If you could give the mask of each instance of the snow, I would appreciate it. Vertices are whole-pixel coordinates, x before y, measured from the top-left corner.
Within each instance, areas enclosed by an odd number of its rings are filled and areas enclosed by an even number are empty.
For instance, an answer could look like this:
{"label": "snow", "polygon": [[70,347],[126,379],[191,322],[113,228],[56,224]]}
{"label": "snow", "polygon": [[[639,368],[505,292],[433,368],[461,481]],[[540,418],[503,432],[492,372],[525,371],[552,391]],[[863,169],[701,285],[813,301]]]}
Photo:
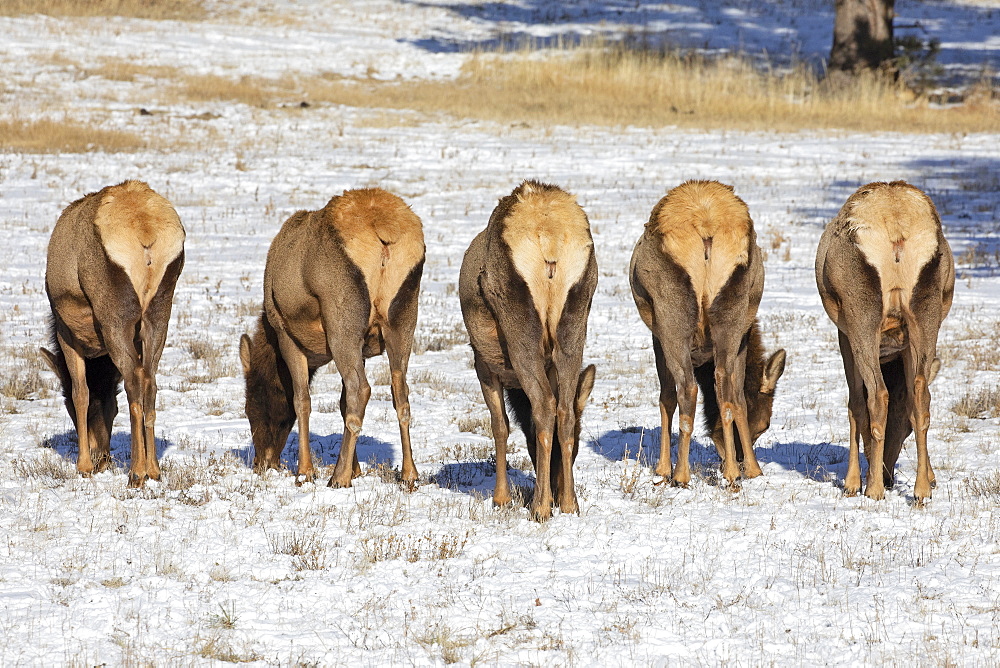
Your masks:
{"label": "snow", "polygon": [[[47,368],[44,389],[22,399],[0,396],[0,659],[3,665],[195,664],[243,661],[264,665],[441,664],[928,664],[991,665],[1000,661],[1000,528],[996,417],[962,418],[950,409],[962,396],[1000,386],[995,350],[1000,324],[998,135],[864,135],[841,132],[772,133],[514,126],[391,113],[377,122],[372,111],[334,106],[263,110],[232,103],[161,102],[150,92],[151,116],[136,116],[135,91],[154,90],[150,81],[114,82],[88,72],[105,58],[188,67],[191,72],[275,76],[325,72],[382,78],[455,76],[469,48],[521,33],[544,37],[645,30],[692,47],[822,56],[829,44],[830,8],[817,0],[750,2],[325,2],[244,2],[200,23],[0,17],[0,118],[64,115],[174,139],[176,149],[107,154],[0,154],[0,228],[6,248],[0,263],[0,377],[17,380],[40,368],[35,349],[46,344],[45,249],[54,220],[70,200],[124,178],[141,177],[175,204],[187,229],[187,260],[160,369],[157,428],[164,481],[129,491],[121,468],[85,480],[75,476],[75,433]],[[271,238],[292,210],[318,207],[346,188],[376,185],[400,194],[423,219],[427,248],[415,353],[410,362],[413,448],[422,484],[407,493],[385,471],[401,464],[399,437],[382,358],[368,362],[373,389],[358,450],[366,473],[345,491],[295,482],[286,472],[255,475],[237,350],[259,307],[264,258]],[[461,254],[500,198],[528,176],[559,184],[577,196],[592,222],[600,272],[584,362],[598,365],[597,385],[585,412],[577,476],[581,513],[536,525],[523,507],[493,508],[490,439],[475,429],[487,416],[462,327],[456,289]],[[660,418],[650,339],[631,299],[624,268],[652,205],[671,187],[690,177],[730,182],[748,204],[768,260],[761,319],[766,348],[789,351],[770,430],[756,443],[764,474],[732,492],[719,485],[715,449],[699,424],[691,451],[696,475],[689,490],[653,484]],[[859,184],[901,177],[932,195],[960,264],[954,307],[940,334],[941,373],[933,386],[930,449],[939,484],[926,508],[914,508],[915,451],[911,440],[900,457],[896,486],[881,503],[841,494],[847,459],[846,389],[835,334],[814,290],[813,259],[822,228]],[[945,45],[941,60],[963,72],[997,60],[1000,7],[982,2],[902,2],[899,23],[917,22]],[[314,379],[311,443],[329,475],[340,445],[339,377],[327,367]],[[127,411],[120,412],[112,444],[119,466],[129,459]],[[512,484],[531,488],[533,473],[512,469]],[[514,436],[513,463],[527,459],[521,435]],[[295,466],[295,433],[284,455]],[[197,360],[196,346],[216,353]]]}

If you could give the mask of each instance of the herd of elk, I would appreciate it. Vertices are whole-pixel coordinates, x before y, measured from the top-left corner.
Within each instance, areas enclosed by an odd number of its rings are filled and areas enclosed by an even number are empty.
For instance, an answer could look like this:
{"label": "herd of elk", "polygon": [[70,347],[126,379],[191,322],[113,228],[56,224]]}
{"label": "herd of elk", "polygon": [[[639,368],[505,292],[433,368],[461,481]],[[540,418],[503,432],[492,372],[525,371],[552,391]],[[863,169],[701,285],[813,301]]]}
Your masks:
{"label": "herd of elk", "polygon": [[[343,439],[330,486],[347,488],[361,472],[356,448],[371,390],[365,374],[365,359],[387,352],[403,457],[401,480],[412,488],[418,478],[410,447],[407,371],[413,340],[425,251],[421,221],[402,199],[382,189],[347,190],[318,211],[299,211],[286,220],[270,246],[264,273],[263,307],[252,336],[242,335],[239,348],[246,384],[245,405],[254,447],[254,471],[276,470],[292,427],[298,420],[298,482],[316,477],[309,444],[310,384],[317,369],[333,360],[342,379]],[[524,434],[537,481],[529,512],[538,521],[550,517],[555,504],[564,514],[579,511],[572,468],[579,448],[581,414],[595,383],[595,366],[582,367],[587,324],[598,275],[589,219],[574,197],[558,187],[528,179],[503,198],[463,256],[458,295],[496,445],[495,504],[512,501],[506,458],[510,426],[505,399]],[[655,206],[630,258],[629,281],[640,317],[650,330],[660,389],[660,457],[654,472],[682,487],[690,484],[690,447],[699,385],[702,390],[704,421],[720,457],[722,477],[731,485],[762,474],[753,445],[770,424],[775,388],[785,366],[785,350],[765,356],[757,319],[765,271],[748,207],[729,186],[713,181],[688,181],[670,190]],[[938,331],[954,297],[954,261],[934,205],[921,190],[900,181],[868,184],[854,193],[822,234],[816,258],[816,279],[823,306],[837,327],[849,390],[850,453],[844,491],[853,495],[861,490],[859,437],[869,464],[864,494],[878,500],[892,481],[903,439],[915,431],[918,461],[914,495],[918,504],[930,497],[934,479],[927,450],[931,383],[940,366],[935,354]],[[51,309],[52,350],[41,351],[61,382],[65,403],[78,433],[78,470],[85,476],[111,465],[110,440],[120,382],[124,381],[131,423],[130,487],[160,477],[154,434],[157,367],[165,342],[174,289],[184,263],[184,228],[171,204],[140,181],[126,181],[73,201],[59,217],[49,243],[45,282]],[[671,421],[680,407],[677,466],[671,459]]]}

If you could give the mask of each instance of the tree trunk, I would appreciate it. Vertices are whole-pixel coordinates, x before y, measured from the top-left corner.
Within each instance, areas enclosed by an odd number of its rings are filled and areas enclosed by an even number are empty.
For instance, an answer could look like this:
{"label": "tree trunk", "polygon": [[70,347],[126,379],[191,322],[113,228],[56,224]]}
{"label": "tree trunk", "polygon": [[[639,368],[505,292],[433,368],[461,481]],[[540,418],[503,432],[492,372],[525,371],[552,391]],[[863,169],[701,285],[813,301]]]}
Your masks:
{"label": "tree trunk", "polygon": [[827,70],[831,78],[846,80],[863,71],[886,70],[894,54],[893,33],[894,0],[835,0],[834,36]]}

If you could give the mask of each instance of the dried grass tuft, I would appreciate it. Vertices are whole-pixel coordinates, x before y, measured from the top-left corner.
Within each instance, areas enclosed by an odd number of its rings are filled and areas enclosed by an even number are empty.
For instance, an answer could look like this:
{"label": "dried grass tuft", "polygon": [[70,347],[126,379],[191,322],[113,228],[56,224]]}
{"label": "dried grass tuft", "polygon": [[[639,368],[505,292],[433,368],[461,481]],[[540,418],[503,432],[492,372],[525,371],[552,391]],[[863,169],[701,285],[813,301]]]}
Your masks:
{"label": "dried grass tuft", "polygon": [[29,14],[42,14],[52,16],[92,17],[111,16],[158,20],[168,19],[193,21],[204,19],[208,14],[200,0],[4,0],[0,5],[0,15],[15,16]]}
{"label": "dried grass tuft", "polygon": [[85,124],[66,120],[42,119],[33,121],[18,120],[0,121],[0,151],[12,151],[28,153],[83,153],[96,151],[113,152],[135,151],[149,147],[149,142],[135,133],[119,130],[108,130]]}
{"label": "dried grass tuft", "polygon": [[974,418],[994,417],[1000,415],[1000,388],[994,387],[987,387],[972,390],[963,395],[951,408],[952,412],[962,417]]}

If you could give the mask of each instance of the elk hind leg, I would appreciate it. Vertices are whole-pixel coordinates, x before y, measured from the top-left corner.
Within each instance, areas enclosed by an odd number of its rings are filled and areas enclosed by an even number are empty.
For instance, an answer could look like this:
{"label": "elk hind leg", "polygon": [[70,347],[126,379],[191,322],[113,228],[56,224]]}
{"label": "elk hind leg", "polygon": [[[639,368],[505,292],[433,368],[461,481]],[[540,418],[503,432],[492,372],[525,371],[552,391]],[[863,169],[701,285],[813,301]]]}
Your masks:
{"label": "elk hind leg", "polygon": [[396,328],[391,327],[384,330],[385,345],[388,358],[391,377],[391,388],[393,403],[397,416],[400,434],[403,459],[402,466],[402,479],[411,489],[419,476],[413,460],[411,446],[409,427],[411,419],[410,404],[408,398],[408,386],[406,378],[411,345]]}
{"label": "elk hind leg", "polygon": [[671,456],[671,428],[672,416],[678,405],[677,390],[674,379],[666,365],[661,344],[654,335],[653,340],[653,347],[657,373],[660,385],[659,404],[661,423],[661,429],[659,447],[659,458],[654,473],[664,478],[670,478],[673,472],[673,468]]}
{"label": "elk hind leg", "polygon": [[[693,433],[698,387],[691,359],[691,337],[680,333],[667,313],[654,319],[654,342],[658,343],[664,373],[660,374],[661,390],[661,462],[665,450],[667,454],[667,466],[658,466],[657,472],[664,471],[669,465],[669,433],[673,399],[676,398],[679,411],[678,427],[679,431],[677,464],[673,466],[672,483],[677,486],[688,487],[691,478],[690,463],[690,445]],[[672,380],[676,385],[676,389],[666,387]],[[674,324],[673,329],[666,327],[664,323]],[[654,353],[658,349],[654,343]],[[658,374],[660,369],[658,358]]]}
{"label": "elk hind leg", "polygon": [[860,439],[864,437],[866,448],[866,456],[870,451],[870,422],[865,398],[864,383],[856,364],[849,340],[844,333],[839,332],[839,341],[849,394],[848,399],[848,412],[850,431],[849,444],[848,467],[844,482],[845,495],[852,496],[859,494],[862,486],[860,463]]}
{"label": "elk hind leg", "polygon": [[78,454],[77,469],[83,476],[90,476],[94,471],[94,464],[91,451],[91,442],[88,426],[88,413],[90,402],[90,393],[87,383],[86,360],[61,334],[57,334],[57,341],[63,353],[71,383],[70,391],[74,406],[73,420],[76,427],[78,438]]}
{"label": "elk hind leg", "polygon": [[579,508],[575,490],[575,484],[573,472],[574,457],[576,446],[576,398],[579,381],[577,370],[582,365],[582,355],[570,355],[557,351],[554,367],[555,372],[550,380],[550,386],[557,387],[555,424],[554,435],[558,435],[558,443],[553,442],[553,455],[552,468],[557,472],[554,493],[558,495],[557,501],[562,513],[579,513]]}
{"label": "elk hind leg", "polygon": [[133,356],[129,355],[126,359],[126,363],[121,365],[128,405],[131,429],[131,460],[128,486],[132,488],[141,488],[147,477],[147,460],[148,452],[146,446],[145,412],[143,404],[148,378],[143,368]]}
{"label": "elk hind leg", "polygon": [[[747,349],[742,347],[742,351],[730,358],[734,366],[728,368],[733,370],[727,374],[729,383],[730,401],[733,419],[731,424],[736,430],[733,440],[733,452],[738,470],[740,466],[740,456],[742,452],[742,471],[743,477],[748,479],[758,477],[763,474],[756,456],[748,420],[745,391],[745,374]],[[736,440],[737,434],[739,439],[738,446]]]}
{"label": "elk hind leg", "polygon": [[504,404],[503,391],[498,379],[490,372],[485,363],[477,358],[476,363],[476,370],[479,377],[483,396],[489,410],[496,455],[496,479],[493,497],[494,505],[502,506],[510,503],[512,499],[507,468],[506,448],[509,435],[509,421]]}
{"label": "elk hind leg", "polygon": [[[342,417],[347,414],[347,394],[346,385],[342,382],[341,394],[339,401],[339,409]],[[352,460],[352,479],[361,476],[361,470],[356,448]]]}
{"label": "elk hind leg", "polygon": [[904,351],[904,362],[906,370],[909,401],[909,420],[915,433],[917,456],[917,470],[914,488],[914,494],[917,504],[921,504],[932,496],[932,488],[933,472],[930,465],[927,438],[930,422],[930,404],[929,379],[933,374],[933,356],[927,356],[920,351],[920,336],[915,327],[910,330],[910,347]]}
{"label": "elk hind leg", "polygon": [[122,322],[113,327],[105,328],[105,344],[111,359],[123,377],[129,412],[131,431],[131,458],[128,487],[137,488],[142,486],[148,476],[145,418],[146,414],[144,402],[148,393],[148,385],[151,381],[142,363],[140,353],[133,338],[126,335],[125,332],[134,331],[135,323]]}
{"label": "elk hind leg", "polygon": [[[870,447],[865,449],[868,460],[868,469],[865,482],[865,496],[874,500],[884,499],[885,487],[883,479],[885,434],[888,412],[889,394],[882,377],[879,361],[878,336],[871,334],[861,334],[854,337],[848,336],[854,367],[863,384],[864,392],[858,388],[853,391],[850,400],[854,405],[853,414],[860,408],[857,404],[864,402],[864,406],[867,410],[868,432],[870,436]],[[852,455],[857,442],[852,436]]]}
{"label": "elk hind leg", "polygon": [[144,316],[140,327],[141,345],[140,363],[143,370],[142,392],[143,428],[143,440],[145,475],[150,479],[159,480],[161,475],[156,449],[155,432],[157,387],[155,377],[165,341],[167,329],[166,323],[156,323]]}
{"label": "elk hind leg", "polygon": [[297,482],[312,482],[315,476],[310,445],[310,430],[311,400],[309,382],[308,358],[295,341],[285,332],[278,330],[279,350],[290,374],[293,394],[293,406],[298,424],[298,459]]}
{"label": "elk hind leg", "polygon": [[[739,400],[737,388],[742,388],[742,383],[737,384],[734,369],[737,363],[737,357],[733,355],[727,355],[722,351],[716,350],[715,390],[719,401],[720,418],[722,422],[725,453],[722,464],[722,474],[725,479],[734,489],[737,485],[736,481],[739,476],[739,466],[737,461],[734,431],[734,422],[738,422],[741,414],[744,422],[746,421],[745,403]],[[742,413],[740,409],[742,404]]]}
{"label": "elk hind leg", "polygon": [[532,409],[532,419],[536,441],[536,486],[530,510],[532,517],[539,521],[547,519],[552,515],[553,493],[551,482],[551,473],[553,438],[557,410],[556,399],[548,382],[547,377],[539,362],[537,369],[529,369],[529,373],[519,374],[524,391],[527,396]]}
{"label": "elk hind leg", "polygon": [[[341,399],[341,407],[344,424],[344,430],[340,452],[329,486],[343,488],[352,487],[352,480],[360,471],[356,447],[363,423],[366,406],[372,392],[364,371],[364,361],[361,348],[357,343],[361,338],[330,336],[328,328],[328,340],[334,360],[342,378],[343,389]],[[347,343],[348,338],[353,343]]]}

